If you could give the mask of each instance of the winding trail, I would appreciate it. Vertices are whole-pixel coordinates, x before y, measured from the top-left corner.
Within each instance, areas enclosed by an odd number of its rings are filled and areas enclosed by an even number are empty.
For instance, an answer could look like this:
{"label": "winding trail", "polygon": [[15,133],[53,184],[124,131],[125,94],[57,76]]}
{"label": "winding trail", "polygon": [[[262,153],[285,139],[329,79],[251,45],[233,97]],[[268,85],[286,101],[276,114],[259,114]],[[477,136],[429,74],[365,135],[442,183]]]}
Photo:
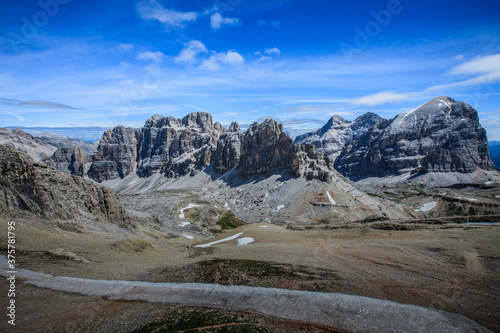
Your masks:
{"label": "winding trail", "polygon": [[[460,315],[423,307],[372,298],[334,293],[313,292],[270,288],[193,283],[157,283],[136,281],[98,280],[58,276],[21,269],[17,269],[16,277],[17,281],[43,288],[84,295],[105,297],[111,300],[130,300],[162,303],[181,306],[198,306],[243,311],[274,316],[280,318],[302,321],[329,326],[336,329],[351,332],[491,332],[469,319]],[[3,254],[0,258],[0,275],[9,277],[7,259]]]}

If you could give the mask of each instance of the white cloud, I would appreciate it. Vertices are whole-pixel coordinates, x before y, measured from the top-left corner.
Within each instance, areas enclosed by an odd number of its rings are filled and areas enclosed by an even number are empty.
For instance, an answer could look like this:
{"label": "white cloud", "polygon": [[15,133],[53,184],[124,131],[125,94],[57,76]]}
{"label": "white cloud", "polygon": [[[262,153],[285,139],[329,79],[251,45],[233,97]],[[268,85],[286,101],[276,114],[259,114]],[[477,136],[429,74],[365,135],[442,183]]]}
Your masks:
{"label": "white cloud", "polygon": [[198,107],[194,105],[190,105],[186,104],[186,106],[197,110],[203,112],[209,112],[204,109],[199,107]]}
{"label": "white cloud", "polygon": [[159,51],[157,52],[153,52],[147,51],[145,52],[139,52],[138,55],[138,59],[141,60],[148,61],[152,61],[156,63],[161,63],[163,59],[165,56],[166,55]]}
{"label": "white cloud", "polygon": [[487,87],[499,81],[500,81],[500,54],[480,57],[466,62],[452,69],[450,74],[455,75],[470,74],[479,76],[464,80],[430,87],[426,89],[426,91],[447,90],[454,88],[472,86],[482,86],[486,88],[486,90],[492,90]]}
{"label": "white cloud", "polygon": [[235,18],[222,17],[222,15],[218,12],[211,15],[210,22],[211,27],[213,30],[217,30],[221,28],[222,25],[235,25],[240,23],[239,19]]}
{"label": "white cloud", "polygon": [[416,93],[399,93],[392,91],[385,91],[374,94],[365,96],[355,100],[351,104],[360,105],[373,106],[388,103],[395,103],[400,102],[414,96]]}
{"label": "white cloud", "polygon": [[274,47],[269,49],[269,48],[264,51],[265,54],[270,55],[275,55],[279,56],[281,54],[281,50],[276,47]]}
{"label": "white cloud", "polygon": [[456,56],[455,55],[454,60],[463,60],[464,58],[465,57],[461,54]]}
{"label": "white cloud", "polygon": [[[469,87],[482,87],[482,90],[487,94],[493,93],[495,89],[490,86],[493,84],[500,81],[500,53],[495,55],[483,56],[466,62],[454,68],[450,71],[450,75],[478,75],[468,79],[432,86],[425,89],[423,91],[410,93],[400,93],[392,91],[386,91],[362,97],[354,101],[353,104],[358,105],[362,105],[373,106],[388,103],[396,103],[407,99],[430,94],[445,94],[452,92],[458,88]],[[454,58],[459,61],[464,56],[460,55]]]}
{"label": "white cloud", "polygon": [[234,66],[240,65],[244,63],[245,61],[243,57],[238,53],[234,51],[227,51],[227,52],[220,55],[220,59],[223,63]]}
{"label": "white cloud", "polygon": [[267,61],[272,60],[272,57],[268,56],[262,56],[258,59],[256,60],[261,61]]}
{"label": "white cloud", "polygon": [[209,52],[205,46],[202,42],[195,40],[191,40],[186,46],[174,60],[179,63],[186,63],[192,65],[198,62],[200,55]]}
{"label": "white cloud", "polygon": [[244,64],[245,60],[240,54],[234,51],[228,51],[220,53],[215,53],[207,59],[202,62],[200,68],[211,71],[215,71],[221,69],[222,65],[237,66]]}
{"label": "white cloud", "polygon": [[138,12],[143,19],[148,20],[157,20],[162,23],[167,27],[171,27],[176,28],[183,27],[185,22],[191,22],[196,21],[199,13],[193,12],[180,12],[164,8],[158,1],[154,0],[144,0],[138,3],[137,8]]}
{"label": "white cloud", "polygon": [[244,64],[245,60],[238,52],[231,50],[219,53],[215,51],[211,51],[209,52],[205,45],[199,41],[195,40],[189,42],[186,46],[174,60],[179,63],[186,63],[190,65],[194,65],[201,63],[199,68],[211,71],[215,71],[221,69],[222,65],[237,66]]}
{"label": "white cloud", "polygon": [[474,59],[456,67],[451,71],[451,74],[486,74],[491,73],[500,72],[500,54],[494,54],[496,55],[485,56]]}

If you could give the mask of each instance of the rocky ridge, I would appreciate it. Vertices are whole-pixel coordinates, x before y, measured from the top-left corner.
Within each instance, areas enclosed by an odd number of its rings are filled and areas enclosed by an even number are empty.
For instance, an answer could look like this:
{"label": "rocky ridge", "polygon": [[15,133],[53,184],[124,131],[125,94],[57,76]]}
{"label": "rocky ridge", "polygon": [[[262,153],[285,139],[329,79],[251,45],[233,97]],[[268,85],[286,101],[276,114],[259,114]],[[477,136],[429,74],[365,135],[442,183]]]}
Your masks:
{"label": "rocky ridge", "polygon": [[382,122],[384,119],[373,113],[367,113],[352,121],[348,121],[337,115],[332,116],[324,126],[316,131],[297,136],[295,140],[296,143],[307,144],[311,144],[317,147],[322,151],[330,156],[334,161],[338,156],[344,147],[350,144],[363,134],[367,132],[370,128]]}
{"label": "rocky ridge", "polygon": [[94,159],[79,148],[58,148],[50,158],[44,160],[44,163],[64,173],[65,173],[82,177],[86,175]]}
{"label": "rocky ridge", "polygon": [[129,218],[121,204],[116,194],[112,189],[98,185],[94,182],[77,176],[70,176],[57,171],[45,165],[35,161],[25,154],[16,151],[4,145],[0,145],[0,210],[3,216],[18,217],[37,217],[52,220],[63,220],[86,219],[94,221],[109,222],[125,227]]}
{"label": "rocky ridge", "polygon": [[448,97],[441,96],[434,98],[418,108],[399,115],[393,119],[378,123],[356,139],[351,145],[346,145],[335,162],[335,168],[344,175],[355,180],[368,177],[383,177],[397,175],[403,175],[408,178],[428,173],[472,173],[479,169],[486,170],[494,170],[493,164],[490,160],[486,132],[479,122],[477,111],[464,102],[458,102]]}
{"label": "rocky ridge", "polygon": [[313,178],[327,180],[329,172],[333,172],[333,164],[331,160],[312,145],[304,146],[296,143],[283,131],[283,126],[270,119],[260,124],[254,122],[246,132],[242,133],[237,123],[232,123],[228,131],[218,123],[214,124],[209,113],[192,113],[181,119],[156,115],[147,120],[144,127],[137,129],[119,127],[105,132],[94,157],[94,161],[88,174],[93,180],[102,181],[123,178],[134,172],[141,177],[147,177],[157,174],[162,174],[169,178],[175,178],[187,175],[194,176],[200,171],[212,165],[218,174],[223,174],[237,168],[239,176],[244,179],[270,175],[285,170],[295,177],[304,176],[309,179]]}

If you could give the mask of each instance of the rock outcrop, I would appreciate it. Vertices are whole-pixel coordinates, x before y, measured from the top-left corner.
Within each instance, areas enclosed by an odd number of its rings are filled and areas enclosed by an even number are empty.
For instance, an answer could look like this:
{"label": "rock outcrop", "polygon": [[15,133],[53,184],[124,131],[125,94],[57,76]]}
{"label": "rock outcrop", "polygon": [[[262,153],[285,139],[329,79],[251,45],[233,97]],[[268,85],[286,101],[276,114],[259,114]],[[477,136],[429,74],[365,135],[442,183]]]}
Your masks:
{"label": "rock outcrop", "polygon": [[348,121],[337,115],[335,115],[321,128],[316,131],[297,136],[295,140],[296,143],[307,144],[312,144],[330,156],[334,160],[336,159],[346,145],[349,145],[360,136],[368,131],[372,127],[382,122],[384,119],[373,113],[367,113],[352,121]]}
{"label": "rock outcrop", "polygon": [[159,171],[169,177],[176,177],[195,173],[211,164],[212,156],[215,151],[222,126],[218,125],[218,129],[214,126],[211,114],[204,112],[187,114],[182,120],[171,117],[152,116],[140,131],[140,141],[138,151],[138,161],[137,174],[142,177],[147,177]]}
{"label": "rock outcrop", "polygon": [[437,97],[414,110],[401,114],[391,120],[378,123],[356,139],[352,144],[344,147],[342,152],[335,161],[335,168],[344,175],[356,180],[367,177],[381,177],[399,175],[410,177],[431,172],[445,172],[472,173],[478,169],[487,170],[495,170],[489,156],[486,132],[479,122],[477,111],[464,102],[458,102],[448,97]]}
{"label": "rock outcrop", "polygon": [[16,129],[0,128],[0,143],[8,146],[11,148],[26,154],[35,160],[40,162],[50,157],[57,149],[55,146],[48,144],[32,135],[20,129]]}
{"label": "rock outcrop", "polygon": [[252,124],[244,134],[241,146],[241,153],[240,162],[237,167],[240,178],[258,177],[263,175],[267,176],[284,171],[289,172],[291,176],[298,177],[302,176],[324,180],[328,178],[329,171],[333,171],[333,164],[330,158],[313,146],[309,145],[304,146],[296,143],[285,133],[282,125],[271,119],[267,119],[262,124],[256,123]]}
{"label": "rock outcrop", "polygon": [[33,161],[29,156],[18,152],[4,145],[0,145],[0,212],[5,216],[17,217],[24,216],[33,216],[53,220],[71,220],[83,218],[96,221],[111,222],[125,227],[130,220],[113,189],[97,185],[92,181],[83,179],[77,176],[70,176],[57,171],[44,164]]}
{"label": "rock outcrop", "polygon": [[141,177],[147,177],[159,173],[171,178],[195,174],[211,165],[218,174],[224,174],[235,168],[240,177],[246,179],[283,171],[288,171],[292,176],[319,177],[323,180],[333,168],[332,160],[327,157],[314,146],[297,144],[284,132],[283,125],[277,123],[273,120],[267,120],[260,124],[255,123],[243,134],[238,124],[233,122],[228,130],[218,123],[214,124],[209,113],[192,113],[181,119],[156,115],[147,120],[144,127],[137,129],[119,127],[105,132],[100,142],[98,151],[94,156],[94,161],[88,175],[96,181],[101,181],[122,178],[134,172]]}
{"label": "rock outcrop", "polygon": [[111,180],[117,178],[122,178],[135,171],[137,163],[137,157],[138,143],[141,136],[139,131],[135,129],[120,126],[110,130],[106,130],[101,139],[91,167],[88,173],[89,177],[97,181]]}
{"label": "rock outcrop", "polygon": [[239,126],[236,122],[232,122],[229,128],[225,133],[221,135],[217,143],[217,149],[213,158],[213,161],[216,172],[223,174],[229,171],[239,165],[241,154],[241,146],[243,135]]}
{"label": "rock outcrop", "polygon": [[74,175],[82,177],[86,175],[93,161],[92,157],[86,154],[82,149],[78,148],[59,148],[52,156],[43,162],[59,171],[67,174]]}

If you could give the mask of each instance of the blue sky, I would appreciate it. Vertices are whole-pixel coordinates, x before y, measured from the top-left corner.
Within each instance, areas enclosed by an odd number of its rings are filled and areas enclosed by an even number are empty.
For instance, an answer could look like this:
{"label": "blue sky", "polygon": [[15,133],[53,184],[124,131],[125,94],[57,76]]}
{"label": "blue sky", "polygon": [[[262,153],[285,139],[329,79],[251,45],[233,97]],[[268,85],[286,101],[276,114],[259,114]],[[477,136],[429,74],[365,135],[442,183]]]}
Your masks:
{"label": "blue sky", "polygon": [[213,1],[149,0],[132,1],[114,0],[101,1],[85,0],[3,1],[0,17],[0,126],[40,126],[49,127],[88,126],[111,127],[119,125],[139,127],[153,114],[181,117],[191,112],[206,111],[225,126],[236,120],[245,128],[249,123],[271,117],[283,123],[292,136],[321,127],[335,113],[349,120],[369,111],[386,118],[417,107],[435,96],[446,95],[469,103],[477,109],[490,140],[500,140],[500,2],[492,0],[464,1],[443,1],[391,0],[385,1],[217,0]]}

